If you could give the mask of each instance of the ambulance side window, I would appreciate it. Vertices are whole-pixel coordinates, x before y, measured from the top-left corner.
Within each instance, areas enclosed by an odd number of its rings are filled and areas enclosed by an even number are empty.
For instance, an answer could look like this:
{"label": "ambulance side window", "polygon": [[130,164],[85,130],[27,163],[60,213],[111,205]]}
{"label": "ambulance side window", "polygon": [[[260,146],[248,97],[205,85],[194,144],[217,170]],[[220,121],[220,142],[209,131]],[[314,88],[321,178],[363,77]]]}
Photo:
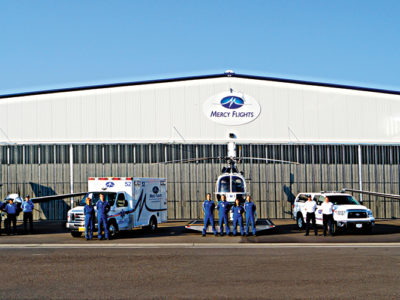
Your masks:
{"label": "ambulance side window", "polygon": [[106,193],[105,196],[105,200],[108,201],[108,202],[112,208],[113,204],[114,206],[116,195],[116,193]]}
{"label": "ambulance side window", "polygon": [[123,193],[121,193],[118,195],[117,202],[117,207],[123,207],[127,206],[128,202],[126,201],[125,196]]}

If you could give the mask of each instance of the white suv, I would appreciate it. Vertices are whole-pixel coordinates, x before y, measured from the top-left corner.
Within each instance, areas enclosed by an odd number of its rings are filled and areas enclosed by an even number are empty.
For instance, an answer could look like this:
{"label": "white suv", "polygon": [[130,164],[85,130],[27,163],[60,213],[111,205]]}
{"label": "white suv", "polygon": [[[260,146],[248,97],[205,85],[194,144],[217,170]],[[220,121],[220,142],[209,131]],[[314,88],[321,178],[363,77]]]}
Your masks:
{"label": "white suv", "polygon": [[328,197],[330,202],[334,203],[334,210],[333,217],[334,221],[333,228],[334,233],[336,233],[338,229],[352,229],[363,230],[366,232],[371,233],[372,229],[375,224],[375,219],[373,216],[372,211],[358,202],[352,195],[338,192],[322,192],[318,193],[299,193],[296,198],[293,204],[293,217],[296,222],[299,229],[305,228],[305,218],[306,214],[304,210],[304,204],[307,200],[309,194],[317,204],[317,209],[315,213],[316,217],[316,225],[323,225],[321,205],[326,197]]}

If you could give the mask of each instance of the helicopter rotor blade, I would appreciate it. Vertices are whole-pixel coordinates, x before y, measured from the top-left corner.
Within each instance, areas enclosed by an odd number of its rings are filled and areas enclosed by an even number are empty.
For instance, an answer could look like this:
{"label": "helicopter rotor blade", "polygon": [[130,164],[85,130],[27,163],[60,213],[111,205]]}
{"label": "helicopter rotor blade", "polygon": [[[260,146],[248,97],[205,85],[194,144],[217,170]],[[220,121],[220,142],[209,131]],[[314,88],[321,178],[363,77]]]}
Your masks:
{"label": "helicopter rotor blade", "polygon": [[297,164],[297,165],[301,163],[290,161],[282,160],[266,158],[247,157],[239,157],[236,159],[244,160],[242,159],[256,160],[265,161],[278,162],[292,164]]}
{"label": "helicopter rotor blade", "polygon": [[152,163],[155,164],[162,164],[179,163],[194,162],[208,160],[217,159],[221,160],[226,158],[222,157],[204,157],[202,158],[195,158],[179,160],[165,161],[167,162]]}

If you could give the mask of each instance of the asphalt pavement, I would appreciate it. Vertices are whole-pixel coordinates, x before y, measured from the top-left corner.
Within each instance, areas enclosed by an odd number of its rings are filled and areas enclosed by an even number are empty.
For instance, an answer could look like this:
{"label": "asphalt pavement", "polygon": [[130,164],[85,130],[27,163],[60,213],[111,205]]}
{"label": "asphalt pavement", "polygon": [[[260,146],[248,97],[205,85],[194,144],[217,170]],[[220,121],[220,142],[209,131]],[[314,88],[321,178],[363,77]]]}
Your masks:
{"label": "asphalt pavement", "polygon": [[0,299],[7,299],[244,299],[400,299],[400,220],[379,220],[372,236],[350,231],[334,237],[313,236],[305,237],[303,231],[298,231],[292,220],[273,220],[278,226],[277,230],[264,232],[256,237],[219,237],[209,236],[202,238],[199,234],[186,231],[183,226],[186,222],[171,222],[163,225],[156,234],[150,234],[142,230],[136,230],[123,234],[117,239],[109,241],[87,241],[83,238],[74,238],[57,222],[42,222],[36,225],[36,233],[32,235],[0,236]]}
{"label": "asphalt pavement", "polygon": [[199,232],[194,232],[184,229],[188,221],[174,222],[170,222],[160,225],[156,233],[150,233],[143,229],[137,229],[127,232],[121,233],[117,239],[113,241],[98,241],[96,233],[93,241],[86,241],[83,237],[77,238],[73,238],[67,231],[62,222],[41,221],[35,224],[35,234],[31,235],[24,235],[21,224],[18,227],[18,234],[14,236],[7,236],[3,233],[0,239],[0,243],[7,244],[16,244],[23,243],[27,244],[52,243],[59,243],[63,244],[74,243],[112,243],[117,240],[120,243],[375,243],[400,242],[400,220],[378,220],[372,234],[366,234],[362,232],[343,232],[333,237],[323,237],[321,228],[319,228],[319,236],[314,236],[311,231],[310,236],[304,236],[304,230],[298,230],[293,220],[285,220],[271,220],[278,226],[274,229],[270,229],[260,233],[255,237],[231,237],[233,236],[215,237],[209,234],[204,239]]}

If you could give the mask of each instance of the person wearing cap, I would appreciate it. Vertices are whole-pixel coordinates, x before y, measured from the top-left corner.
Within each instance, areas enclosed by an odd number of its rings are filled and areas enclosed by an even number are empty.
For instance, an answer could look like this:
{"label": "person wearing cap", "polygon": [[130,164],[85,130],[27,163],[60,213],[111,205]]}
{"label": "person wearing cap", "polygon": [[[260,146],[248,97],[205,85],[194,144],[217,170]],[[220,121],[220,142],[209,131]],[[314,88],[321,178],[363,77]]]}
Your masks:
{"label": "person wearing cap", "polygon": [[326,236],[327,234],[327,228],[329,225],[329,233],[332,237],[333,233],[333,227],[332,229],[333,223],[333,210],[334,212],[333,204],[334,203],[330,202],[328,197],[325,197],[324,201],[321,205],[323,220],[323,235]]}
{"label": "person wearing cap", "polygon": [[27,230],[27,222],[29,221],[30,232],[32,235],[33,231],[33,215],[32,217],[34,207],[34,203],[30,200],[30,196],[28,195],[26,195],[25,200],[22,204],[23,217],[24,231],[26,234]]}
{"label": "person wearing cap", "polygon": [[316,225],[315,213],[317,206],[316,202],[313,200],[312,199],[310,194],[304,206],[304,209],[306,213],[306,231],[305,236],[308,236],[309,234],[310,221],[312,221],[312,225],[314,230],[315,235],[318,235],[318,231]]}
{"label": "person wearing cap", "polygon": [[84,206],[85,224],[85,236],[86,240],[90,240],[92,239],[94,226],[95,212],[94,207],[91,202],[93,195],[94,194],[90,193],[87,198],[86,201],[86,205]]}
{"label": "person wearing cap", "polygon": [[250,222],[252,227],[252,232],[253,236],[257,236],[256,235],[255,216],[256,208],[255,204],[251,201],[251,197],[249,194],[246,198],[246,201],[244,205],[245,215],[246,220],[245,235],[248,236],[248,233]]}
{"label": "person wearing cap", "polygon": [[98,230],[98,236],[99,240],[103,239],[102,234],[102,226],[104,229],[104,233],[105,239],[109,239],[109,234],[107,224],[107,216],[109,209],[110,211],[110,206],[108,202],[105,199],[103,193],[99,195],[101,201],[97,201],[96,207],[97,207]]}
{"label": "person wearing cap", "polygon": [[13,225],[13,234],[16,234],[16,222],[17,206],[14,202],[13,204],[13,199],[9,199],[9,203],[6,205],[5,210],[7,213],[7,235],[10,235],[11,231],[11,222]]}

